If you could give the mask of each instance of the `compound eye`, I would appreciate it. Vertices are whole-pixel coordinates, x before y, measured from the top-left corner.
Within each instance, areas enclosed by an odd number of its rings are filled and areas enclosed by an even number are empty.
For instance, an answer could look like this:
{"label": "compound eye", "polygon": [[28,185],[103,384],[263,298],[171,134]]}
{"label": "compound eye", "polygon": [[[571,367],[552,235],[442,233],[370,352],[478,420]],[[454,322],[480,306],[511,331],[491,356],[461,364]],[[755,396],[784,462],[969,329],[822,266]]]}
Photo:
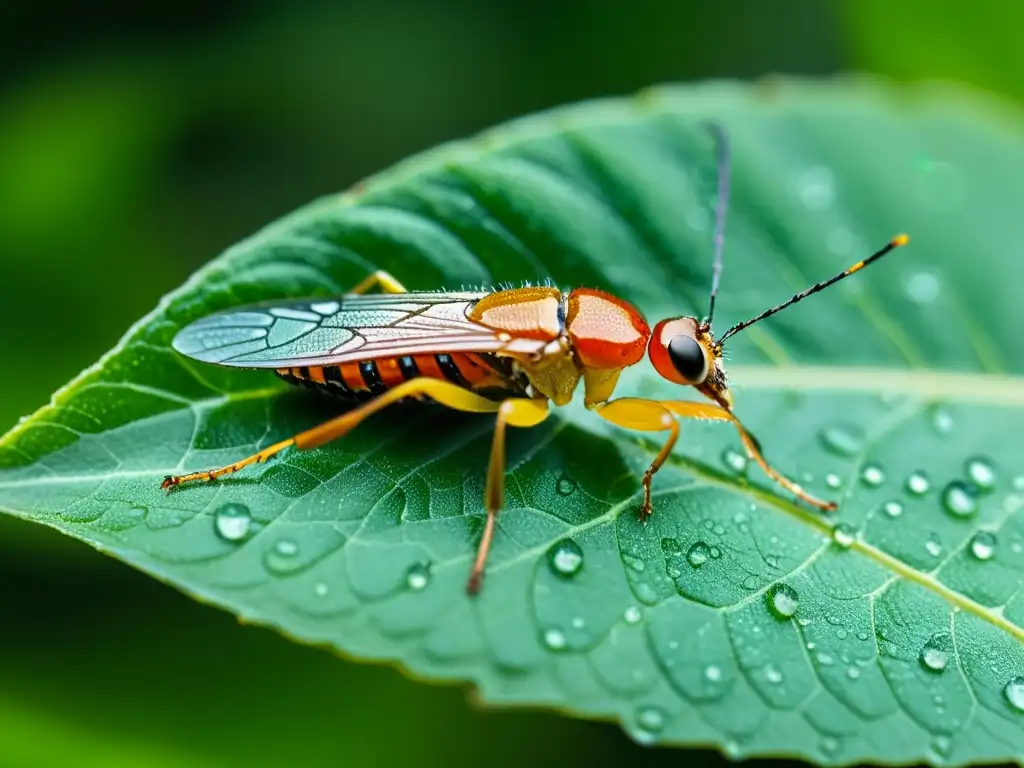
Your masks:
{"label": "compound eye", "polygon": [[668,356],[673,366],[682,378],[691,383],[696,384],[703,382],[707,375],[708,369],[708,363],[704,348],[692,336],[685,334],[678,334],[672,338],[667,346]]}

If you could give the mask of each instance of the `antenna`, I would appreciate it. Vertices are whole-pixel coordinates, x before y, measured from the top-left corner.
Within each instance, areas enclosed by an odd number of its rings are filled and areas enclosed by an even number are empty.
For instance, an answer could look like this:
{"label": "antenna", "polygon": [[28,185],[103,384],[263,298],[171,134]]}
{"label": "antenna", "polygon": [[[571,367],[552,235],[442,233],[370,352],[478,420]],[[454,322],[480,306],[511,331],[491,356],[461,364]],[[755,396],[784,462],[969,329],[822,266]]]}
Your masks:
{"label": "antenna", "polygon": [[825,281],[821,282],[794,296],[785,302],[769,309],[753,318],[738,324],[726,331],[718,341],[718,345],[738,332],[784,309],[856,272],[880,258],[896,248],[905,245],[909,242],[909,237],[905,234],[900,234],[891,239],[887,245],[865,260],[856,263],[844,271]]}
{"label": "antenna", "polygon": [[730,149],[724,126],[716,122],[708,121],[703,124],[715,140],[717,151],[718,192],[714,238],[714,256],[712,286],[709,301],[709,308],[707,318],[702,325],[706,329],[710,328],[714,315],[715,305],[723,264],[724,230],[730,183]]}

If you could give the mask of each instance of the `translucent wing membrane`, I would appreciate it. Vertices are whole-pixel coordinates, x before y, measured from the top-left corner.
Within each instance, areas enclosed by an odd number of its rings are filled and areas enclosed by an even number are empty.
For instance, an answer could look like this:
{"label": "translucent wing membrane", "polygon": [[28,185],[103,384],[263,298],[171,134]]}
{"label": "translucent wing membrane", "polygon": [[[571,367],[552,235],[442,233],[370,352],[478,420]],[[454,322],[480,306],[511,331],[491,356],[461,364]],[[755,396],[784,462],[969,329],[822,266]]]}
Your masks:
{"label": "translucent wing membrane", "polygon": [[349,295],[328,299],[269,302],[216,313],[196,321],[180,331],[173,341],[174,350],[199,361],[233,367],[270,368],[297,366],[324,366],[391,356],[467,351],[486,353],[531,354],[540,350],[544,342],[516,338],[468,319],[467,310],[489,293],[481,292],[421,293]]}

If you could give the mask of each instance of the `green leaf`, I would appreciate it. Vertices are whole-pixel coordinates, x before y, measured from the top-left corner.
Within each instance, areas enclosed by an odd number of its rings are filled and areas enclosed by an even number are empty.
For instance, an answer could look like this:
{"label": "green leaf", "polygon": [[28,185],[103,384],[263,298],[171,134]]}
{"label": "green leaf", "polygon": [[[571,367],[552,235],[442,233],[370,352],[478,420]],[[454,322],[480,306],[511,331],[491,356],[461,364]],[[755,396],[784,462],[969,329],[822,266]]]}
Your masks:
{"label": "green leaf", "polygon": [[[544,706],[586,717],[618,719],[642,743],[715,744],[732,756],[788,754],[827,764],[873,761],[948,764],[1016,759],[1024,752],[1024,455],[1024,340],[1014,320],[1024,268],[1017,254],[1024,146],[1019,113],[958,91],[885,87],[858,80],[815,85],[782,81],[753,86],[719,84],[652,90],[635,98],[578,105],[532,117],[410,160],[345,194],[318,200],[227,251],[130,330],[119,346],[0,442],[0,507],[82,539],[193,595],[301,640],[363,658],[392,661],[425,679],[473,681],[485,703]],[[714,162],[701,119],[724,121],[734,140],[733,190],[717,324],[722,329],[861,259],[900,230],[912,234],[911,244],[853,278],[731,339],[727,352],[738,414],[761,440],[771,461],[815,493],[841,501],[833,519],[800,507],[736,455],[740,443],[727,425],[683,423],[683,439],[655,482],[655,513],[646,526],[636,520],[641,477],[659,443],[606,425],[574,403],[540,427],[511,434],[506,500],[483,593],[474,601],[462,591],[482,523],[481,497],[491,420],[426,408],[385,411],[336,443],[246,470],[215,485],[159,491],[164,474],[227,463],[326,418],[332,407],[261,373],[202,366],[169,351],[178,328],[212,311],[264,298],[338,294],[376,268],[388,269],[414,290],[550,277],[560,284],[601,286],[637,303],[651,319],[705,311],[710,272]],[[624,375],[618,395],[685,397],[644,363]]]}

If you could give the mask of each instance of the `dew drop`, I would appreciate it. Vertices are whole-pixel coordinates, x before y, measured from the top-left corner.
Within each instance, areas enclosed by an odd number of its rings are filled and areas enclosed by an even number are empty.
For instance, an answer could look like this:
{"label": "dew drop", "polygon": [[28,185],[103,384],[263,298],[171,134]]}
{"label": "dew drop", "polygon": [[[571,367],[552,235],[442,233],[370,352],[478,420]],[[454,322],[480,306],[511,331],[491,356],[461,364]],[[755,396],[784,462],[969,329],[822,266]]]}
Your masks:
{"label": "dew drop", "polygon": [[624,613],[624,620],[629,624],[634,625],[640,622],[642,618],[642,614],[640,610],[637,606],[629,606]]}
{"label": "dew drop", "polygon": [[577,489],[577,481],[570,477],[563,474],[556,480],[556,492],[562,496],[569,496]]}
{"label": "dew drop", "polygon": [[636,717],[637,723],[641,729],[649,733],[654,734],[658,733],[663,729],[666,718],[665,713],[661,710],[652,706],[639,708]]}
{"label": "dew drop", "polygon": [[764,673],[765,678],[769,683],[778,684],[783,681],[783,674],[778,668],[772,665],[765,666]]}
{"label": "dew drop", "polygon": [[1013,489],[1019,491],[1024,491],[1024,474],[1013,476],[1011,483]]}
{"label": "dew drop", "polygon": [[770,587],[766,593],[767,604],[772,613],[780,619],[790,619],[796,612],[799,605],[799,597],[796,591],[786,583],[778,582]]}
{"label": "dew drop", "polygon": [[704,670],[704,675],[707,680],[711,682],[717,682],[721,681],[723,674],[721,668],[715,665],[707,665]]}
{"label": "dew drop", "polygon": [[888,500],[882,506],[882,510],[888,517],[893,518],[899,517],[903,512],[903,506],[899,501],[893,500]]}
{"label": "dew drop", "polygon": [[977,487],[955,479],[947,485],[942,494],[942,503],[947,512],[956,517],[969,517],[977,511]]}
{"label": "dew drop", "polygon": [[830,736],[825,736],[820,743],[820,750],[826,755],[830,757],[837,753],[839,746],[839,740]]}
{"label": "dew drop", "polygon": [[856,541],[856,530],[849,523],[838,523],[832,530],[832,538],[836,545],[844,549],[849,548]]}
{"label": "dew drop", "polygon": [[847,639],[848,634],[847,630],[841,627],[836,630],[836,637],[841,640]]}
{"label": "dew drop", "polygon": [[644,571],[646,566],[644,561],[637,557],[630,555],[623,555],[623,560],[630,568],[639,573]]}
{"label": "dew drop", "polygon": [[918,304],[925,304],[933,302],[939,296],[941,287],[938,277],[933,273],[924,271],[915,273],[907,278],[904,284],[904,290],[909,299]]}
{"label": "dew drop", "polygon": [[1018,676],[1008,682],[1004,688],[1004,694],[1006,699],[1014,709],[1020,712],[1024,712],[1024,676]]}
{"label": "dew drop", "polygon": [[940,406],[935,408],[932,414],[932,424],[935,430],[941,434],[948,434],[953,430],[954,426],[953,417],[947,409]]}
{"label": "dew drop", "polygon": [[866,485],[870,487],[877,487],[883,483],[885,479],[885,473],[879,465],[873,463],[869,463],[863,467],[860,475],[861,481]]}
{"label": "dew drop", "polygon": [[943,549],[941,541],[937,534],[933,533],[929,535],[928,539],[925,543],[925,549],[931,556],[936,557],[941,556]]}
{"label": "dew drop", "polygon": [[552,570],[561,577],[570,577],[575,576],[583,566],[583,553],[579,545],[574,540],[566,538],[558,542],[548,550],[548,563]]}
{"label": "dew drop", "polygon": [[851,666],[847,670],[847,677],[852,680],[860,679],[861,674],[860,670],[856,667]]}
{"label": "dew drop", "polygon": [[830,488],[837,489],[841,487],[842,483],[841,478],[837,475],[833,473],[828,473],[825,478],[826,485]]}
{"label": "dew drop", "polygon": [[986,490],[992,489],[995,485],[997,477],[995,468],[991,462],[984,458],[980,457],[973,457],[968,459],[965,465],[966,473],[968,477],[979,489]]}
{"label": "dew drop", "polygon": [[915,496],[922,496],[928,492],[930,488],[930,481],[925,473],[920,470],[915,470],[906,478],[905,486],[908,492]]}
{"label": "dew drop", "polygon": [[829,654],[823,652],[819,652],[817,656],[817,661],[823,666],[831,666],[834,662],[834,658]]}
{"label": "dew drop", "polygon": [[980,531],[974,535],[970,543],[970,550],[973,556],[979,560],[986,561],[990,559],[994,556],[997,543],[996,535],[991,532],[987,531]]}
{"label": "dew drop", "polygon": [[713,559],[717,559],[721,557],[721,550],[717,547],[712,546],[709,551],[710,557]]}
{"label": "dew drop", "polygon": [[847,457],[856,455],[862,449],[863,439],[850,428],[843,426],[834,426],[824,429],[819,435],[825,448],[836,454]]}
{"label": "dew drop", "polygon": [[748,465],[748,460],[745,455],[731,448],[724,450],[721,457],[724,465],[730,470],[736,473],[741,473],[745,471]]}
{"label": "dew drop", "polygon": [[427,587],[430,581],[430,573],[429,568],[425,565],[417,563],[411,566],[406,573],[406,584],[409,589],[416,591],[420,591]]}
{"label": "dew drop", "polygon": [[858,639],[862,641],[866,641],[867,640],[869,636],[867,632],[858,632],[857,635]]}
{"label": "dew drop", "polygon": [[952,641],[949,633],[939,633],[931,637],[922,648],[919,656],[919,660],[923,667],[933,672],[941,672],[945,670],[949,661],[949,654],[947,649]]}
{"label": "dew drop", "polygon": [[228,503],[218,508],[214,515],[214,524],[217,535],[226,541],[238,542],[246,538],[252,529],[252,518],[249,508],[244,505],[236,503]]}
{"label": "dew drop", "polygon": [[560,650],[565,648],[567,641],[563,632],[556,628],[550,628],[544,632],[543,639],[546,646],[553,650]]}
{"label": "dew drop", "polygon": [[691,566],[695,568],[701,567],[708,559],[710,555],[710,551],[706,543],[699,541],[691,545],[687,553],[687,559]]}
{"label": "dew drop", "polygon": [[273,573],[284,574],[294,570],[299,564],[295,557],[299,554],[299,545],[292,539],[279,539],[267,552],[264,559],[266,567]]}
{"label": "dew drop", "polygon": [[796,189],[798,197],[805,207],[811,210],[822,211],[832,206],[835,198],[835,179],[833,171],[825,166],[814,166],[803,171],[796,180]]}
{"label": "dew drop", "polygon": [[327,584],[323,582],[319,582],[314,585],[314,594],[318,597],[326,597],[329,591],[329,588]]}

